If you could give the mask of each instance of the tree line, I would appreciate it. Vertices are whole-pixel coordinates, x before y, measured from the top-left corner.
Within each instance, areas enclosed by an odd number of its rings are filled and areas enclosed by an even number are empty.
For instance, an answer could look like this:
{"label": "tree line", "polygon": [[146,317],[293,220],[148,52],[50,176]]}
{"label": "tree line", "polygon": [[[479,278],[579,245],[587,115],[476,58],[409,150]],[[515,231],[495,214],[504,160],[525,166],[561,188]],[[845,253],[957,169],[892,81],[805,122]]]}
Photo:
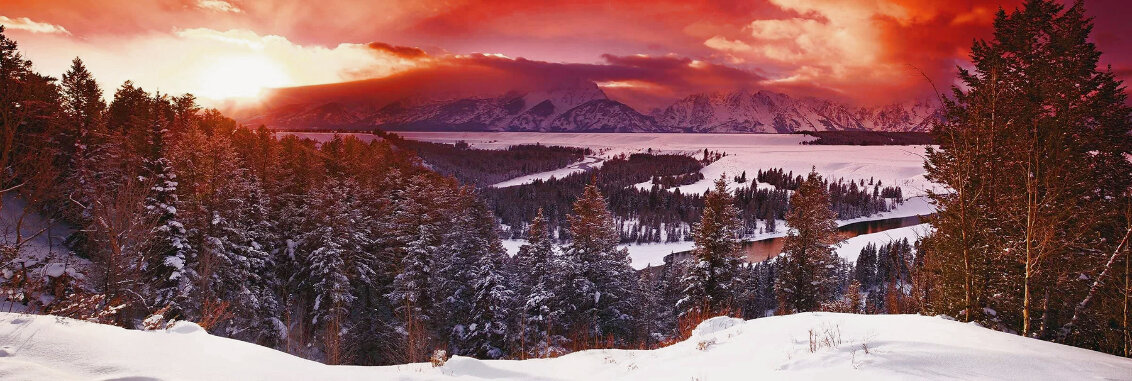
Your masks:
{"label": "tree line", "polygon": [[[564,223],[568,206],[593,180],[608,198],[609,206],[618,222],[622,243],[674,242],[691,240],[692,225],[697,221],[706,201],[705,194],[682,193],[679,188],[667,189],[671,185],[686,185],[689,180],[702,178],[700,171],[705,163],[683,155],[639,153],[626,156],[618,156],[604,162],[601,167],[592,171],[503,188],[483,189],[483,193],[504,225],[509,227],[510,238],[521,238],[526,224],[539,209],[543,209],[556,238],[564,241],[570,239]],[[776,231],[779,220],[784,219],[789,209],[789,195],[799,187],[805,178],[779,168],[758,171],[755,179],[774,188],[758,187],[753,184],[736,186],[731,190],[736,196],[730,200],[738,208],[744,235]],[[830,197],[837,219],[850,219],[887,211],[904,201],[900,187],[882,185],[880,181],[850,180],[838,179],[834,181],[819,178]],[[645,189],[633,186],[651,180],[653,186]],[[746,182],[746,172],[735,176]],[[705,154],[706,159],[721,156]]]}
{"label": "tree line", "polygon": [[374,134],[387,140],[396,147],[413,151],[437,172],[448,176],[452,176],[464,183],[484,187],[510,179],[526,175],[558,169],[579,161],[592,152],[586,148],[551,146],[544,146],[540,144],[527,144],[510,146],[501,150],[471,148],[465,141],[452,144],[435,143],[405,139],[393,133],[375,130]]}

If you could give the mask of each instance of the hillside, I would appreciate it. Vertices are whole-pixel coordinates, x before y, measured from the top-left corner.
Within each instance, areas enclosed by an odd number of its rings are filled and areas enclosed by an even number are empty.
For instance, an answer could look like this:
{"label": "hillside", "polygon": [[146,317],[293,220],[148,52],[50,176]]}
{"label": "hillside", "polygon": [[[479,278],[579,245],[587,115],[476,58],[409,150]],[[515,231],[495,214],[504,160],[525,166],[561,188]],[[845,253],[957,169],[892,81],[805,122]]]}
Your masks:
{"label": "hillside", "polygon": [[[1077,379],[1127,379],[1132,373],[1132,359],[1016,336],[942,318],[911,315],[858,315],[823,313],[809,313],[745,321],[721,317],[702,323],[689,340],[656,350],[588,350],[553,359],[514,361],[483,361],[462,357],[452,358],[442,367],[420,364],[381,367],[327,366],[252,344],[208,335],[195,324],[181,323],[166,331],[144,332],[55,317],[0,313],[0,378],[7,380],[130,379],[211,380],[398,379],[402,380],[483,379],[518,380],[620,379],[633,380],[817,379],[829,380],[994,379],[1058,380]],[[816,335],[816,348],[811,352],[811,335]]]}
{"label": "hillside", "polygon": [[403,95],[392,89],[388,79],[272,90],[260,108],[232,112],[244,124],[287,130],[366,130],[377,128],[392,131],[517,131],[540,132],[670,132],[733,133],[790,133],[804,131],[852,131],[925,132],[937,115],[938,105],[930,101],[917,101],[865,107],[812,97],[795,97],[775,92],[742,90],[691,95],[647,115],[606,95],[595,83],[584,81],[561,81],[507,90],[497,88],[478,92],[449,89],[417,89]]}

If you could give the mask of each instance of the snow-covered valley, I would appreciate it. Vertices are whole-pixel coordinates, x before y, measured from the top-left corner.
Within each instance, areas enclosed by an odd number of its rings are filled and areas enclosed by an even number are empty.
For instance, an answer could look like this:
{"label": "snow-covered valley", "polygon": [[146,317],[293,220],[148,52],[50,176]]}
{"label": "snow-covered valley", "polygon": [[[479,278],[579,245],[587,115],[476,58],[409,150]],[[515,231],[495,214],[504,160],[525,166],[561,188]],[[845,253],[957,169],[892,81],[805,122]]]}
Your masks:
{"label": "snow-covered valley", "polygon": [[[607,158],[622,154],[649,152],[694,154],[705,149],[726,153],[724,157],[703,168],[704,179],[693,184],[680,187],[682,193],[701,193],[707,190],[713,181],[724,173],[733,176],[745,171],[752,174],[760,169],[779,168],[802,175],[814,167],[823,177],[862,180],[874,179],[904,188],[904,196],[909,197],[923,194],[934,185],[923,178],[923,162],[924,146],[847,146],[803,145],[802,142],[813,140],[811,136],[790,134],[699,134],[627,133],[538,133],[516,132],[397,132],[406,139],[445,143],[465,142],[475,148],[500,149],[519,144],[539,144],[591,148],[598,157]],[[537,178],[550,178],[546,174],[525,176],[523,180],[532,181]],[[520,185],[521,181],[509,181],[496,186]],[[567,173],[555,172],[559,177]]]}
{"label": "snow-covered valley", "polygon": [[[535,144],[590,148],[594,154],[565,168],[523,176],[495,184],[494,187],[509,187],[552,178],[560,178],[601,166],[602,160],[624,154],[641,153],[673,153],[695,155],[706,149],[725,153],[724,157],[701,169],[704,179],[691,184],[673,188],[683,193],[703,193],[722,175],[734,176],[747,172],[750,178],[744,185],[729,181],[729,187],[750,186],[770,187],[754,183],[753,174],[760,170],[779,168],[801,175],[814,168],[826,178],[843,178],[847,180],[878,180],[887,185],[896,185],[903,188],[906,201],[889,211],[852,219],[837,221],[841,226],[859,222],[928,215],[934,212],[934,207],[924,194],[935,185],[924,179],[923,158],[924,146],[834,146],[801,144],[814,138],[804,135],[756,134],[542,133],[512,132],[398,132],[407,139],[443,143],[466,142],[472,147],[484,149],[504,149],[512,145]],[[679,242],[631,244],[621,245],[629,250],[634,269],[662,265],[664,257],[673,253],[692,250],[692,241]],[[760,232],[745,238],[748,242],[784,236],[786,230],[780,229],[776,232]],[[503,243],[513,255],[525,241],[509,240]],[[855,243],[871,238],[880,243],[887,242],[887,236],[874,235],[858,238]],[[843,249],[838,251],[848,258],[855,258],[856,254]],[[648,189],[651,183],[636,184],[638,188]]]}
{"label": "snow-covered valley", "polygon": [[250,343],[213,336],[191,323],[178,323],[168,330],[139,331],[58,317],[0,313],[0,380],[40,380],[139,379],[155,380],[349,380],[371,379],[398,380],[722,380],[726,379],[841,380],[975,379],[1056,380],[1119,380],[1132,378],[1132,359],[1021,337],[939,317],[911,315],[860,315],[825,313],[808,313],[744,321],[721,316],[701,323],[690,339],[656,350],[587,350],[551,359],[485,361],[456,356],[439,368],[427,363],[374,367],[324,365]]}

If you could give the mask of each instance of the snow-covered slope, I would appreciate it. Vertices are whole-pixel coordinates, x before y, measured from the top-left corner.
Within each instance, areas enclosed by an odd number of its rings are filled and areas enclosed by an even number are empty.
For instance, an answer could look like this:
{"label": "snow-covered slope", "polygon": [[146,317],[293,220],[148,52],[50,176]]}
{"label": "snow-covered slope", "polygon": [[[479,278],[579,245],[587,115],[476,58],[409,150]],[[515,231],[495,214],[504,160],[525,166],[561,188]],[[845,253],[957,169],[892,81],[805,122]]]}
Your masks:
{"label": "snow-covered slope", "polygon": [[[809,313],[745,321],[721,316],[702,323],[689,340],[656,350],[588,350],[552,359],[513,361],[483,361],[460,357],[451,358],[443,367],[420,364],[381,367],[327,366],[252,344],[209,335],[192,323],[181,323],[166,331],[136,331],[63,318],[0,313],[0,380],[141,379],[186,380],[337,380],[341,379],[426,380],[458,379],[463,380],[720,380],[756,379],[867,380],[956,379],[1048,380],[1127,379],[1132,376],[1132,359],[1016,336],[942,318],[911,315],[863,315]],[[811,334],[817,337],[817,349],[811,350]]]}
{"label": "snow-covered slope", "polygon": [[860,130],[888,131],[927,131],[939,108],[928,101],[920,101],[886,105],[881,107],[854,107],[829,100],[810,97],[795,98],[785,94],[763,91],[754,92],[742,90],[733,92],[721,92],[691,95],[654,114],[658,124],[669,130],[684,130],[692,132],[730,132],[789,133],[799,131]]}
{"label": "snow-covered slope", "polygon": [[767,91],[741,91],[694,94],[645,115],[627,105],[611,99],[593,82],[578,80],[548,83],[531,89],[479,94],[467,91],[429,92],[392,99],[376,99],[370,91],[348,96],[330,93],[322,95],[315,89],[308,92],[299,87],[281,91],[307,93],[301,100],[284,97],[273,102],[263,111],[240,117],[243,123],[281,129],[381,129],[408,131],[494,131],[625,132],[789,133],[801,131],[854,130],[898,131],[926,131],[940,108],[932,101],[903,102],[876,107],[858,107],[830,100],[811,97],[796,97]]}

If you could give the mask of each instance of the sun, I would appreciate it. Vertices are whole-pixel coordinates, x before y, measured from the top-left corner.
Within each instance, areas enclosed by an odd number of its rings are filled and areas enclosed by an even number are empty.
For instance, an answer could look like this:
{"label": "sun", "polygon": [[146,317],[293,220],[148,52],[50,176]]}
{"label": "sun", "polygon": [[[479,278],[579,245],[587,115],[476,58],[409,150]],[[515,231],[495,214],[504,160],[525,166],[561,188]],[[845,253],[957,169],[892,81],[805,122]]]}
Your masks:
{"label": "sun", "polygon": [[203,67],[200,73],[199,88],[194,92],[199,96],[215,99],[244,98],[251,98],[259,96],[264,89],[291,85],[291,79],[279,64],[266,57],[249,55],[247,56],[228,56],[215,59]]}

